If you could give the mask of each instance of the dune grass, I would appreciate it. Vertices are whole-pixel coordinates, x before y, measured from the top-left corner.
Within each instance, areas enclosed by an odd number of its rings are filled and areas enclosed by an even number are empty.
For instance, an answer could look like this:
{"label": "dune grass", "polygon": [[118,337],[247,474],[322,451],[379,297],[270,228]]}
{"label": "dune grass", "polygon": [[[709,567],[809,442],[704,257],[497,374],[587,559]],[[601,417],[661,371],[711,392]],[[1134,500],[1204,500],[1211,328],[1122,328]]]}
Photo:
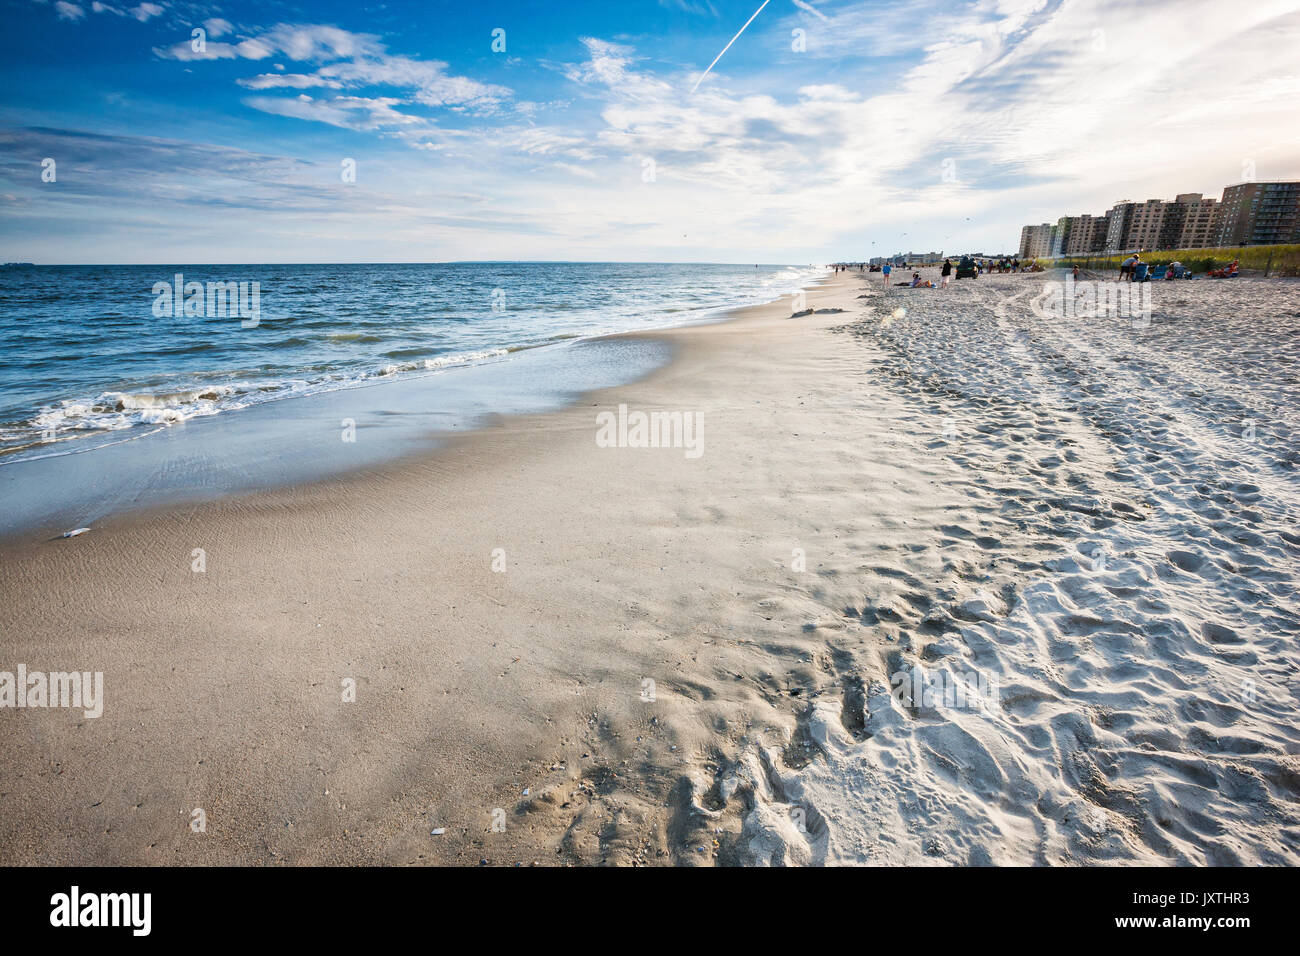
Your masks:
{"label": "dune grass", "polygon": [[[1278,276],[1300,276],[1300,244],[1287,244],[1228,248],[1211,248],[1155,251],[1142,253],[1142,260],[1153,266],[1178,261],[1198,274],[1227,266],[1235,259],[1239,261],[1239,271]],[[1121,253],[1113,255],[1069,256],[1049,261],[1052,266],[1067,268],[1077,266],[1095,270],[1117,269],[1130,253]]]}

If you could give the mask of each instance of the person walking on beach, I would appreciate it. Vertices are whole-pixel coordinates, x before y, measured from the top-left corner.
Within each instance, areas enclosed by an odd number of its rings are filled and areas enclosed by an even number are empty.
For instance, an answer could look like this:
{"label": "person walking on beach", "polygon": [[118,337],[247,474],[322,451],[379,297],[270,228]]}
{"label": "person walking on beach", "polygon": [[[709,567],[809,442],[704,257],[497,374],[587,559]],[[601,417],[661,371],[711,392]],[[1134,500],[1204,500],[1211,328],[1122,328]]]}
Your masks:
{"label": "person walking on beach", "polygon": [[892,267],[889,262],[885,262],[882,267],[883,281],[884,286],[888,289]]}
{"label": "person walking on beach", "polygon": [[951,280],[952,266],[950,259],[945,259],[941,271],[941,276],[942,278],[940,288],[946,288]]}

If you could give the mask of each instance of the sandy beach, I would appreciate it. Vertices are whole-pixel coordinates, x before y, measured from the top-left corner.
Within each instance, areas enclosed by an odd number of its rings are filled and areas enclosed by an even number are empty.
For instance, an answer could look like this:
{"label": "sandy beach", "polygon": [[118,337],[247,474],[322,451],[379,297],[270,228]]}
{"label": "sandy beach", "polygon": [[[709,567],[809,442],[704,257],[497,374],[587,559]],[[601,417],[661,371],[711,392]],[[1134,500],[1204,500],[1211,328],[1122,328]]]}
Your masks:
{"label": "sandy beach", "polygon": [[[0,712],[0,860],[12,864],[938,864],[1292,864],[1300,862],[1298,420],[1300,416],[1300,284],[1283,280],[1198,281],[1153,288],[1152,321],[1041,317],[1028,308],[1050,275],[991,275],[934,290],[884,289],[878,274],[841,273],[806,291],[810,313],[791,318],[791,299],[743,310],[726,322],[655,333],[675,350],[667,367],[554,413],[504,417],[436,452],[338,479],[101,521],[78,538],[18,537],[0,544],[3,666],[104,672],[103,716],[59,709]],[[699,447],[602,447],[598,417],[620,411],[692,414]]]}

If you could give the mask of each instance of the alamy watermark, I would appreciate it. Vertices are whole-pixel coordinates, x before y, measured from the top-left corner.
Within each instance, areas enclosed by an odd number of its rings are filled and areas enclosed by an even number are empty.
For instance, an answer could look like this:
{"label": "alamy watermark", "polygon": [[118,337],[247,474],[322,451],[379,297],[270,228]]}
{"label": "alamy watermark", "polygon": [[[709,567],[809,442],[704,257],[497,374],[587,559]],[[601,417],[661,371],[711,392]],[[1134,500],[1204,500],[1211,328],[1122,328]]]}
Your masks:
{"label": "alamy watermark", "polygon": [[159,281],[153,285],[152,292],[155,297],[152,314],[157,318],[176,317],[240,318],[242,328],[254,328],[260,323],[260,282],[210,281],[206,283],[184,280],[183,274],[176,273],[173,282]]}
{"label": "alamy watermark", "polygon": [[1072,275],[1067,275],[1062,283],[1052,280],[1045,282],[1042,291],[1029,302],[1032,313],[1041,318],[1069,319],[1074,318],[1129,318],[1134,328],[1150,326],[1152,311],[1152,294],[1150,282],[1075,281]]}
{"label": "alamy watermark", "polygon": [[61,708],[82,709],[86,718],[98,718],[102,716],[104,700],[103,691],[103,672],[56,672],[28,671],[26,664],[18,664],[16,672],[0,671],[0,708]]}
{"label": "alamy watermark", "polygon": [[927,673],[918,665],[908,670],[900,671],[890,676],[891,694],[901,705],[924,711],[947,709],[977,710],[991,712],[997,707],[999,697],[998,684],[982,674],[972,673],[955,675],[945,670],[938,670]]}
{"label": "alamy watermark", "polygon": [[607,410],[596,415],[597,428],[596,445],[602,448],[683,448],[687,459],[696,459],[702,455],[702,415],[698,412],[683,411],[661,412],[628,411],[627,404],[619,404],[617,414]]}
{"label": "alamy watermark", "polygon": [[148,936],[151,931],[151,912],[152,896],[150,892],[111,893],[82,892],[79,886],[73,885],[68,893],[56,893],[50,897],[51,910],[49,921],[52,927],[114,927],[129,928],[136,937]]}

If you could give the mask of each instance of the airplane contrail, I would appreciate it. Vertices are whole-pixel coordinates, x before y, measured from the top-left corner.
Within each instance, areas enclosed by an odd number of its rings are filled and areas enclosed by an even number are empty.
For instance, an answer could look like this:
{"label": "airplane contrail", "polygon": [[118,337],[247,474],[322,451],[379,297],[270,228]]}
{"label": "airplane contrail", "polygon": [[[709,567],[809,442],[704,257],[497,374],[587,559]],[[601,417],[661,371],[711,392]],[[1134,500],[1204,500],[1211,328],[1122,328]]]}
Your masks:
{"label": "airplane contrail", "polygon": [[700,84],[716,64],[739,37],[768,4],[771,0],[765,0],[762,4],[718,55],[705,71],[704,71],[696,82],[691,92],[694,93]]}

